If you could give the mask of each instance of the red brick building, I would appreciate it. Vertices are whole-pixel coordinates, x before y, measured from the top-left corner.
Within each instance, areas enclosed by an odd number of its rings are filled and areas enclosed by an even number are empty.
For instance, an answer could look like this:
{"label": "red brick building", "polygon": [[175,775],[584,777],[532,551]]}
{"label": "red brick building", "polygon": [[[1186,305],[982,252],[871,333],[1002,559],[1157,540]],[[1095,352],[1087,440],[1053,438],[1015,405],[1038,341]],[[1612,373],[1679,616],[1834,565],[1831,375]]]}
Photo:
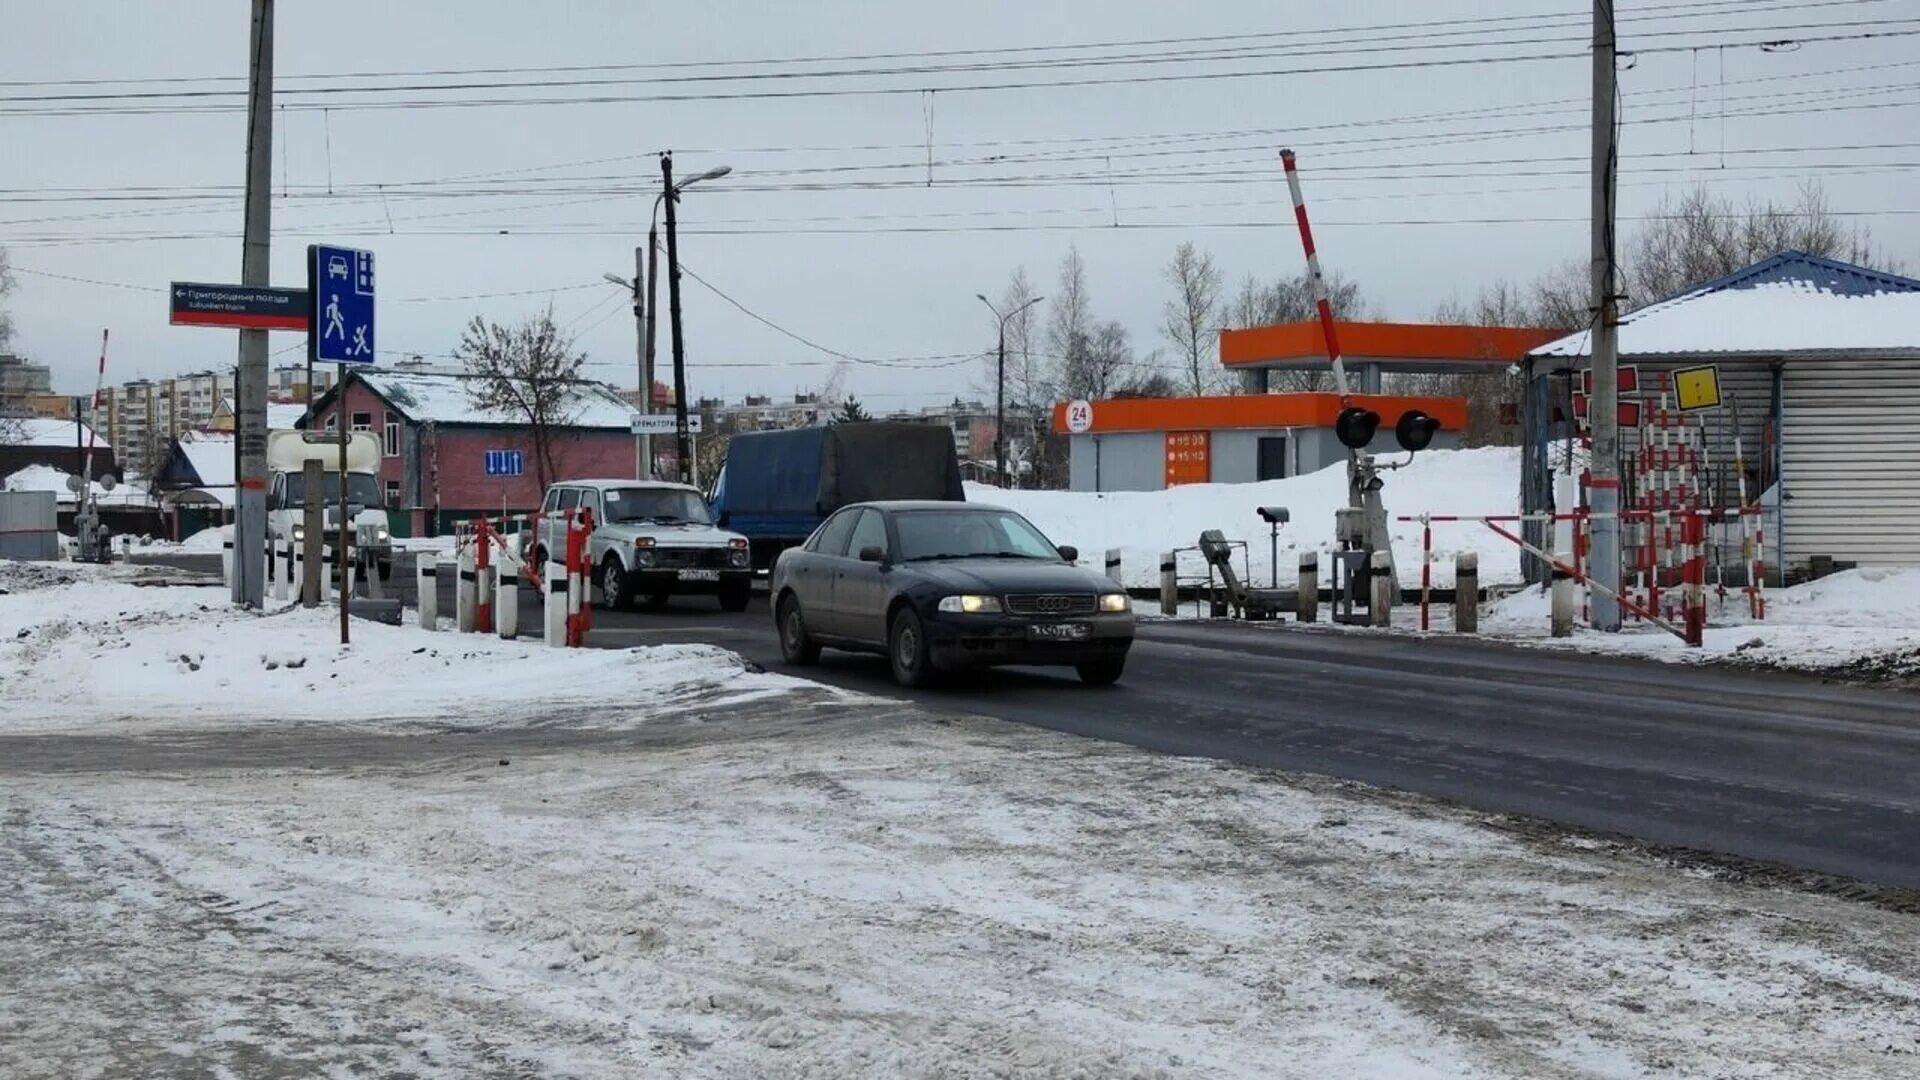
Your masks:
{"label": "red brick building", "polygon": [[[463,373],[417,369],[370,369],[351,371],[345,383],[328,391],[316,404],[312,425],[335,431],[340,411],[345,411],[351,429],[369,431],[381,438],[384,453],[380,472],[395,535],[435,535],[449,531],[453,522],[482,514],[517,513],[536,510],[544,494],[530,426],[474,406],[468,393],[475,379]],[[555,475],[544,479],[629,477],[637,474],[636,442],[629,429],[632,410],[609,386],[584,382],[572,407],[572,423],[559,434],[553,449]],[[494,451],[517,451],[524,471],[514,476],[489,474],[489,456]]]}

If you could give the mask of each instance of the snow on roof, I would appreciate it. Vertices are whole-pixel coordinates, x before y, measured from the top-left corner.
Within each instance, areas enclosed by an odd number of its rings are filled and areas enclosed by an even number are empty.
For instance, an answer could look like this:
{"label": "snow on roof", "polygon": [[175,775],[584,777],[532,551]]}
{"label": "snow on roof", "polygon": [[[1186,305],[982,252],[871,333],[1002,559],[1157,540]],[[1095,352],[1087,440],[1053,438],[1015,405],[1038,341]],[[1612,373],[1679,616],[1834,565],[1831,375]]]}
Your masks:
{"label": "snow on roof", "polygon": [[[4,481],[4,491],[49,491],[55,493],[57,504],[72,506],[75,497],[68,485],[72,475],[51,466],[35,464],[27,466],[8,475]],[[93,494],[101,506],[142,506],[150,504],[147,491],[141,485],[124,483],[118,484],[109,492],[97,481],[91,485]]]}
{"label": "snow on roof", "polygon": [[[1760,356],[1864,354],[1879,358],[1920,355],[1920,281],[1787,251],[1734,274],[1623,316],[1618,348],[1621,357],[1752,355]],[[1571,358],[1591,355],[1590,331],[1581,331],[1535,349],[1529,356]]]}
{"label": "snow on roof", "polygon": [[[522,425],[523,421],[511,415],[475,407],[467,390],[476,377],[465,373],[411,370],[373,370],[355,371],[354,375],[413,420],[450,424],[495,425]],[[612,388],[600,383],[583,382],[573,403],[573,427],[629,429],[634,408],[616,395]]]}
{"label": "snow on roof", "polygon": [[302,404],[269,403],[267,407],[268,426],[270,430],[295,430],[298,426],[298,422],[306,415],[306,406]]}
{"label": "snow on roof", "polygon": [[223,487],[229,489],[233,488],[235,475],[234,436],[228,433],[191,431],[181,434],[177,441],[180,451],[199,478],[199,486],[209,488]]}
{"label": "snow on roof", "polygon": [[0,419],[0,444],[48,447],[71,447],[86,444],[89,432],[85,424],[77,424],[71,420],[30,417]]}

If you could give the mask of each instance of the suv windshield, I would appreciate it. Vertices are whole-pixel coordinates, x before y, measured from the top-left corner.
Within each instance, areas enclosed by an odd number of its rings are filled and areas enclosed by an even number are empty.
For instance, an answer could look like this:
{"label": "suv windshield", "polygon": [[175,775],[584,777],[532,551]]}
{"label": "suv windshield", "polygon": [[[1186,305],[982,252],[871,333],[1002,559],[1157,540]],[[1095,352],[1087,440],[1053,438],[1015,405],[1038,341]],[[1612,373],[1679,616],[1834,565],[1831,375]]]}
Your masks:
{"label": "suv windshield", "polygon": [[[385,502],[376,476],[366,473],[348,472],[348,503],[369,507],[383,507]],[[304,472],[288,472],[285,481],[285,504],[292,509],[304,505]],[[324,472],[321,492],[326,505],[333,505],[338,499],[340,475],[338,471]]]}
{"label": "suv windshield", "polygon": [[978,557],[1024,558],[1060,561],[1059,552],[1035,527],[1017,514],[1002,510],[934,510],[901,512],[894,515],[901,561]]}
{"label": "suv windshield", "polygon": [[605,489],[604,494],[604,514],[606,523],[639,522],[710,524],[711,520],[706,505],[697,493],[685,489],[632,487]]}

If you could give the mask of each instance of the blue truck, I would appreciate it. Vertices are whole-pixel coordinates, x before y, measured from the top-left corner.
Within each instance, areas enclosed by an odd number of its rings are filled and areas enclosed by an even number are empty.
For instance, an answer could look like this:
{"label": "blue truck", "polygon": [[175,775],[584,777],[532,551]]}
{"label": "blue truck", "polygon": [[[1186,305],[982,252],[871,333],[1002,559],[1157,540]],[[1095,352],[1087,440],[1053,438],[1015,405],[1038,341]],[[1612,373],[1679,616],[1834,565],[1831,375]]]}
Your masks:
{"label": "blue truck", "polygon": [[964,500],[960,468],[950,428],[913,422],[861,422],[790,430],[734,434],[726,458],[709,491],[710,506],[719,525],[749,538],[754,568],[767,569],[784,549],[802,543],[829,514],[850,503],[887,499]]}

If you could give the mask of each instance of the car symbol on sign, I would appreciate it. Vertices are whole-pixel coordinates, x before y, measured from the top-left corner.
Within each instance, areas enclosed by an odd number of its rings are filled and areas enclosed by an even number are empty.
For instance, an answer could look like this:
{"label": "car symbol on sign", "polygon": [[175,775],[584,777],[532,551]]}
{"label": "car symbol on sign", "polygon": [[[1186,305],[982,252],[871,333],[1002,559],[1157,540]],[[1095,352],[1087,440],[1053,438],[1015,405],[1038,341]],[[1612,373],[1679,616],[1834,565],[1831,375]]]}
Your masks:
{"label": "car symbol on sign", "polygon": [[344,256],[336,255],[329,257],[328,266],[328,278],[336,278],[345,279],[349,277],[349,271],[347,262]]}

